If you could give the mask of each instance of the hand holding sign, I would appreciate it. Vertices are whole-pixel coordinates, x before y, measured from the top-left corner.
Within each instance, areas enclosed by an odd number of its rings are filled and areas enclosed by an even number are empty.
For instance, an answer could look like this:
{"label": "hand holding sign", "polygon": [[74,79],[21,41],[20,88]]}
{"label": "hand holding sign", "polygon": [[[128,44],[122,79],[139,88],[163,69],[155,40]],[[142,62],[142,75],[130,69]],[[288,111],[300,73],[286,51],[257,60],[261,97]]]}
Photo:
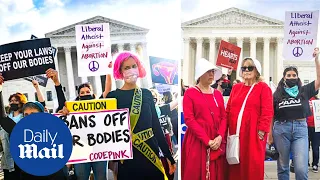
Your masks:
{"label": "hand holding sign", "polygon": [[318,47],[314,49],[313,57],[316,58],[318,58],[319,52],[319,48]]}
{"label": "hand holding sign", "polygon": [[69,111],[65,105],[62,110],[61,108],[60,112],[59,110],[58,113],[64,115],[65,116],[69,115],[70,112]]}
{"label": "hand holding sign", "polygon": [[58,72],[55,70],[51,68],[49,68],[46,72],[46,74],[47,78],[51,78],[57,87],[57,85],[61,85],[60,84],[58,77]]}
{"label": "hand holding sign", "polygon": [[0,73],[0,84],[1,86],[4,82],[4,76],[3,78],[2,73]]}

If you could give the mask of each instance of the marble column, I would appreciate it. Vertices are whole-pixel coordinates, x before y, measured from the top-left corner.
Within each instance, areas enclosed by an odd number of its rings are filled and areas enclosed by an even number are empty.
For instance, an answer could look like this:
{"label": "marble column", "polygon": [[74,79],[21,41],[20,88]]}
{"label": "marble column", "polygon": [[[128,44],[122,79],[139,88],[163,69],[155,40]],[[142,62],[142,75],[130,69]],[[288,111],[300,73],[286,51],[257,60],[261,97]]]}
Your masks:
{"label": "marble column", "polygon": [[256,49],[257,37],[250,37],[250,57],[256,59]]}
{"label": "marble column", "polygon": [[190,46],[190,38],[188,37],[184,38],[183,37],[184,45],[184,51],[183,68],[183,76],[180,78],[182,78],[185,85],[187,85],[191,83],[190,78],[190,74],[189,70],[190,64],[190,48],[189,50]]}
{"label": "marble column", "polygon": [[216,37],[210,37],[209,40],[210,44],[209,55],[209,61],[213,63],[214,64],[216,64],[216,54],[215,50],[216,51],[215,47]]}
{"label": "marble column", "polygon": [[58,72],[58,78],[61,82],[60,75],[59,71],[60,73],[59,69],[58,56],[58,46],[56,49],[56,55],[54,57],[55,70]]}
{"label": "marble column", "polygon": [[71,54],[71,47],[64,47],[65,56],[67,72],[68,85],[68,89],[69,95],[68,99],[74,98],[76,97],[76,93],[75,93],[76,91],[74,83],[74,79],[73,74],[74,76],[73,70]]}
{"label": "marble column", "polygon": [[272,38],[268,37],[264,37],[263,39],[264,43],[264,51],[263,66],[263,70],[262,74],[265,80],[265,82],[269,84],[270,70],[270,39]]}
{"label": "marble column", "polygon": [[142,53],[142,57],[143,61],[146,71],[147,74],[145,78],[143,78],[141,82],[143,87],[146,88],[151,88],[152,86],[152,82],[150,66],[150,62],[147,49],[147,42],[142,42],[141,45]]}
{"label": "marble column", "polygon": [[236,79],[242,80],[241,79],[240,74],[239,74],[243,58],[243,44],[244,38],[242,37],[238,37],[236,38],[237,44],[237,46],[241,48],[239,59],[238,65],[236,71]]}
{"label": "marble column", "polygon": [[[113,87],[120,88],[124,85],[124,81],[122,80],[116,80],[115,83],[113,79],[112,81],[112,89],[116,89],[114,88]],[[120,52],[124,51],[124,45],[122,42],[121,44],[117,44],[118,48],[118,53],[122,53]],[[114,57],[113,61],[115,61],[116,57]],[[111,73],[112,75],[113,78],[113,73]]]}
{"label": "marble column", "polygon": [[[137,54],[136,49],[136,44],[134,43],[130,43],[130,51],[134,53],[135,54]],[[141,84],[142,86],[141,82],[141,79],[138,79],[136,84],[140,87],[142,87]],[[147,68],[146,66],[145,68]]]}
{"label": "marble column", "polygon": [[282,52],[283,50],[283,37],[277,37],[277,59],[276,63],[277,71],[277,77],[276,81],[273,82],[278,83],[282,77],[283,75],[282,76],[283,68],[283,60],[284,60]]}
{"label": "marble column", "polygon": [[202,51],[203,39],[201,36],[200,38],[196,38],[197,45],[196,52],[196,63],[201,57],[202,59]]}

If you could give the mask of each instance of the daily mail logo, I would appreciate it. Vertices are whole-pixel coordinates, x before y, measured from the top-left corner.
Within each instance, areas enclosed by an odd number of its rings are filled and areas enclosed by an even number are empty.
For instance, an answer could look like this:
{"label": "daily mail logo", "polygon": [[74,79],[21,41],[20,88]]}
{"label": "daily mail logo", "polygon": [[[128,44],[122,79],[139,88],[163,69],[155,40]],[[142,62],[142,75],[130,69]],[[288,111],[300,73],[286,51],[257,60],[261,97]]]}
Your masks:
{"label": "daily mail logo", "polygon": [[[64,158],[63,151],[63,144],[59,144],[59,145],[55,144],[55,140],[58,134],[58,131],[54,134],[50,133],[48,129],[44,130],[42,131],[44,132],[35,132],[30,129],[25,129],[24,132],[24,142],[27,143],[33,143],[31,144],[19,144],[20,155],[18,156],[22,159],[27,158],[31,159],[32,158],[38,159],[37,158],[43,159],[44,158],[50,159],[48,158],[58,158],[62,159]],[[38,150],[38,146],[34,143],[41,143],[42,142],[51,143],[49,144],[53,147],[49,149],[46,147]]]}
{"label": "daily mail logo", "polygon": [[15,163],[25,172],[37,176],[47,176],[55,173],[63,168],[66,164],[71,156],[73,144],[72,143],[72,136],[69,129],[62,120],[53,115],[46,113],[36,113],[25,117],[14,126],[10,138],[10,150]]}

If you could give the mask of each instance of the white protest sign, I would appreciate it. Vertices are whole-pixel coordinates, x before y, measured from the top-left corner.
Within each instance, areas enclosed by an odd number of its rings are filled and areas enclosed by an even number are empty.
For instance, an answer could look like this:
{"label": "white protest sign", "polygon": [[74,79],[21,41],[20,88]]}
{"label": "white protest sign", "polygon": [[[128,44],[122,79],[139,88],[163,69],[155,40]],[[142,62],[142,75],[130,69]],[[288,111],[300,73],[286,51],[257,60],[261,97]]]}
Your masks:
{"label": "white protest sign", "polygon": [[165,92],[171,92],[172,88],[171,89],[171,85],[163,84],[156,84],[155,86],[157,90],[160,94],[163,94]]}
{"label": "white protest sign", "polygon": [[111,110],[96,112],[76,112],[70,113],[67,117],[60,114],[54,114],[66,123],[70,130],[73,137],[73,150],[70,158],[67,164],[76,164],[80,163],[101,161],[114,160],[119,160],[132,159],[133,157],[131,136],[130,131],[129,109],[121,109],[117,110]]}
{"label": "white protest sign", "polygon": [[312,103],[314,116],[315,132],[320,132],[320,100],[312,100]]}
{"label": "white protest sign", "polygon": [[293,60],[293,61],[297,60],[308,61],[313,59],[313,55],[314,49],[317,44],[318,20],[319,15],[319,11],[289,11],[291,12],[286,12],[285,17],[284,33],[283,50],[283,57],[287,60]]}
{"label": "white protest sign", "polygon": [[91,24],[77,25],[75,26],[76,32],[77,53],[78,63],[78,77],[97,76],[104,75],[112,73],[112,59],[111,50],[110,31],[108,23],[102,23],[100,24]]}

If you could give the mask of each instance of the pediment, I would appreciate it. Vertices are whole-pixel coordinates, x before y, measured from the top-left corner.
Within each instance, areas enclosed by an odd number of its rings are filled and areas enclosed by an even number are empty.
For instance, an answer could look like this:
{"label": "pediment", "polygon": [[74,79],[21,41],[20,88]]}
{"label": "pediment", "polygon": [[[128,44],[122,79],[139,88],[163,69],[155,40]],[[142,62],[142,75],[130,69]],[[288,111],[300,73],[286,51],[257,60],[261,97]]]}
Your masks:
{"label": "pediment", "polygon": [[231,8],[226,10],[215,13],[202,17],[189,21],[182,23],[182,27],[206,27],[225,26],[255,26],[276,25],[284,25],[284,22],[264,16],[253,13],[243,10],[236,8]]}
{"label": "pediment", "polygon": [[86,24],[105,23],[109,23],[110,31],[111,34],[124,33],[148,33],[149,30],[145,28],[140,27],[130,24],[118,21],[100,16],[96,16],[96,17],[91,18],[62,28],[45,34],[46,37],[59,36],[75,36],[75,26],[81,24]]}

